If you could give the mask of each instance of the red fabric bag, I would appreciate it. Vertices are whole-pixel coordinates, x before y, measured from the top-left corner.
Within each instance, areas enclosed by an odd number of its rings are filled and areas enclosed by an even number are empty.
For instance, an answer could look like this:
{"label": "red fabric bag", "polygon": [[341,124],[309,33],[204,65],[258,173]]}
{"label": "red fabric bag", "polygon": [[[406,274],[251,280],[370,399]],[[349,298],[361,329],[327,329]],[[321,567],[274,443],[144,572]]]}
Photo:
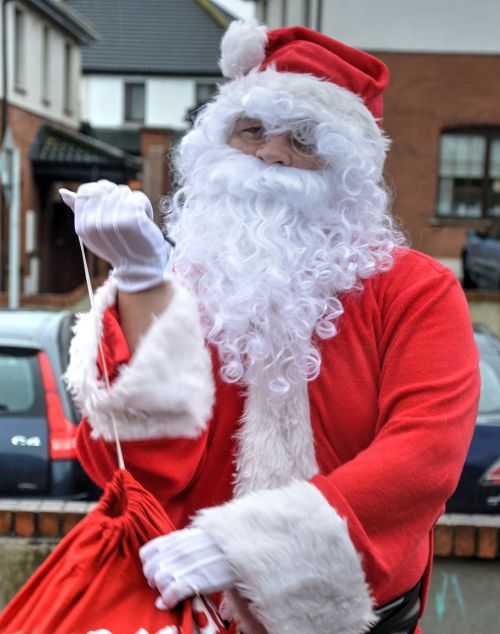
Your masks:
{"label": "red fabric bag", "polygon": [[203,597],[185,601],[174,610],[166,611],[154,607],[158,592],[149,587],[143,573],[138,551],[146,541],[174,530],[172,523],[156,499],[147,491],[125,470],[118,470],[109,484],[96,508],[65,537],[18,593],[0,615],[0,633],[5,634],[87,634],[91,632],[105,634],[102,630],[115,634],[216,634],[227,631],[214,610]]}

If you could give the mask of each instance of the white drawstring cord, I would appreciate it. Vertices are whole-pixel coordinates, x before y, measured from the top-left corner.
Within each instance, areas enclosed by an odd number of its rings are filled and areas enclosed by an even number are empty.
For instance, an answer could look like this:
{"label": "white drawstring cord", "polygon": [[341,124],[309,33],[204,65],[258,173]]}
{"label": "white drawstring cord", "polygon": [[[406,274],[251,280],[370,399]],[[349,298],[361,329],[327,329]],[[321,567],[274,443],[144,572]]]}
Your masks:
{"label": "white drawstring cord", "polygon": [[[102,347],[101,339],[98,325],[93,292],[83,243],[79,236],[79,240],[82,256],[86,281],[91,307],[94,317],[94,323],[98,344],[99,355],[102,364],[105,383],[107,388],[110,389],[110,384],[108,371]],[[117,454],[118,465],[120,469],[125,470],[125,465],[122,450],[118,434],[118,427],[113,412],[111,412],[111,418]]]}

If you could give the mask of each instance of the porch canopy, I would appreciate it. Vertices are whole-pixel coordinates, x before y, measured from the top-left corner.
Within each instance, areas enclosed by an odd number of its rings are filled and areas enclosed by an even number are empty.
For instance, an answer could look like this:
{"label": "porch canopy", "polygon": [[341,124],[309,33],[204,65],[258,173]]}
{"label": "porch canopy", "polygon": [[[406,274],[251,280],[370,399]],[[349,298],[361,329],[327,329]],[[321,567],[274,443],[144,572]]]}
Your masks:
{"label": "porch canopy", "polygon": [[130,180],[136,179],[142,167],[142,160],[116,147],[84,134],[67,130],[45,123],[40,126],[36,136],[31,146],[29,156],[33,166],[33,172],[36,179],[59,180],[64,181],[87,182],[105,179],[118,183],[126,183]]}

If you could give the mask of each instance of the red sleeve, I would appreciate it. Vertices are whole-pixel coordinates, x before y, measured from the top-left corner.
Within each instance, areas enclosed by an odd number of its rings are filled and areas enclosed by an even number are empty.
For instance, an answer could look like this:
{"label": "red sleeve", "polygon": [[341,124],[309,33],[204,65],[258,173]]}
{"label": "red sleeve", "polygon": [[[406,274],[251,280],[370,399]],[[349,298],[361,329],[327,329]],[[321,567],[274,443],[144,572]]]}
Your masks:
{"label": "red sleeve", "polygon": [[368,447],[330,474],[316,476],[312,482],[347,522],[352,541],[362,556],[368,580],[376,596],[383,596],[395,578],[410,580],[416,568],[424,569],[429,552],[429,540],[433,527],[458,481],[475,425],[479,395],[478,357],[465,298],[455,276],[436,264],[437,269],[426,263],[421,270],[401,276],[398,284],[396,273],[380,284],[377,301],[381,311],[380,334],[378,344],[381,366],[378,403],[374,403],[378,413],[375,437]]}
{"label": "red sleeve", "polygon": [[[194,439],[186,438],[160,438],[120,442],[126,469],[164,505],[168,506],[169,501],[185,491],[194,480],[202,462],[206,446],[207,430],[201,436]],[[102,489],[109,482],[118,465],[115,443],[92,438],[92,430],[85,416],[79,426],[77,442],[78,457],[83,467],[91,479]],[[131,355],[120,323],[117,309],[115,305],[106,310],[102,321],[103,335],[101,341],[108,375],[111,383],[118,376],[121,366],[129,362]],[[103,365],[99,354],[97,362],[100,378],[103,374]]]}

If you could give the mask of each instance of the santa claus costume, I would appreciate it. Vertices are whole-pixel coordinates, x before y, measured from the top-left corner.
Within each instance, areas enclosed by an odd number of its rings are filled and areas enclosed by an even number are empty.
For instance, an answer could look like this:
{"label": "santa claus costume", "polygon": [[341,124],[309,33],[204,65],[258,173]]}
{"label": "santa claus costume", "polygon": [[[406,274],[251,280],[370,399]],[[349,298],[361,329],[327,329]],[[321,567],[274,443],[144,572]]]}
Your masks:
{"label": "santa claus costume", "polygon": [[[67,379],[85,415],[78,434],[79,457],[90,476],[102,487],[116,468],[112,418],[117,421],[126,467],[161,501],[179,530],[190,524],[205,531],[221,548],[235,573],[237,593],[226,591],[222,608],[226,618],[235,618],[247,634],[258,631],[257,622],[270,634],[363,634],[382,616],[378,610],[419,585],[422,611],[431,568],[433,528],[457,483],[474,426],[479,392],[478,360],[465,298],[453,272],[426,256],[407,248],[389,213],[389,197],[381,179],[388,142],[380,127],[387,70],[379,60],[304,28],[270,30],[253,23],[231,25],[222,43],[222,70],[230,79],[183,140],[179,152],[180,190],[169,203],[176,243],[174,297],[168,309],[156,319],[131,357],[120,323],[113,277],[96,294],[96,313],[80,317]],[[292,129],[305,145],[312,142],[324,168],[309,172],[285,166],[266,166],[226,145],[228,136],[241,115],[260,121],[273,135]],[[109,390],[103,381],[94,321],[97,317],[112,385]]]}

